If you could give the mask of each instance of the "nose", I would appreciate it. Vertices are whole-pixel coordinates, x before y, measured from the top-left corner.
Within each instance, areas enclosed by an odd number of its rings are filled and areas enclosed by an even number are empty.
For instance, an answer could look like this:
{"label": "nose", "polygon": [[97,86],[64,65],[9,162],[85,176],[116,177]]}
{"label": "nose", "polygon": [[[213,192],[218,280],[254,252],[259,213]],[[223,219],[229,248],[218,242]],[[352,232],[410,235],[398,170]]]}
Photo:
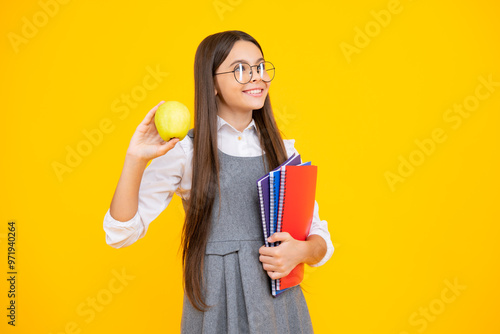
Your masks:
{"label": "nose", "polygon": [[[251,68],[252,73],[251,82],[253,82],[257,81],[262,80],[261,74],[259,72],[258,74],[257,67],[258,65],[255,66]],[[258,75],[258,79],[257,77]]]}

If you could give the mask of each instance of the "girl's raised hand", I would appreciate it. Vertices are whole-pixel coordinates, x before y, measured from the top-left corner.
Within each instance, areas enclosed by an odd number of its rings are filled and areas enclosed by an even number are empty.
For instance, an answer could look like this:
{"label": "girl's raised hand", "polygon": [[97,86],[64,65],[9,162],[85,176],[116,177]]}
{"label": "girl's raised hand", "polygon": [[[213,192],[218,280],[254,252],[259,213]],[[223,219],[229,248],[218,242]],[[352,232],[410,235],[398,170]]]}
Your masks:
{"label": "girl's raised hand", "polygon": [[154,118],[156,111],[160,105],[164,103],[164,101],[162,101],[150,110],[137,128],[131,139],[127,152],[127,155],[132,156],[141,160],[148,161],[165,154],[171,149],[172,149],[179,140],[178,138],[174,138],[166,142],[160,136],[155,125]]}

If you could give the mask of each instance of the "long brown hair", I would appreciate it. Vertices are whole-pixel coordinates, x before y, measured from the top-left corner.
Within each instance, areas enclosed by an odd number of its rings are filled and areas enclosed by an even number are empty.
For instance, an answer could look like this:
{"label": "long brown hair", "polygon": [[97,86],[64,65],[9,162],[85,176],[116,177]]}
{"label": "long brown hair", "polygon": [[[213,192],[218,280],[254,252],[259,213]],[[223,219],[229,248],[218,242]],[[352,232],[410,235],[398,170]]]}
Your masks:
{"label": "long brown hair", "polygon": [[[217,104],[214,85],[214,75],[216,70],[227,57],[235,43],[240,40],[250,41],[258,47],[263,54],[261,46],[253,37],[241,31],[232,30],[218,33],[208,36],[201,42],[196,51],[194,68],[195,88],[195,116],[193,146],[193,172],[192,183],[181,240],[184,286],[186,294],[193,307],[200,311],[205,311],[208,306],[203,298],[205,289],[203,271],[206,244],[210,227],[210,222],[215,196],[219,187],[219,163],[217,139]],[[263,108],[253,111],[253,116],[262,146],[270,169],[274,168],[287,159],[287,155],[281,135],[276,124],[268,93]]]}

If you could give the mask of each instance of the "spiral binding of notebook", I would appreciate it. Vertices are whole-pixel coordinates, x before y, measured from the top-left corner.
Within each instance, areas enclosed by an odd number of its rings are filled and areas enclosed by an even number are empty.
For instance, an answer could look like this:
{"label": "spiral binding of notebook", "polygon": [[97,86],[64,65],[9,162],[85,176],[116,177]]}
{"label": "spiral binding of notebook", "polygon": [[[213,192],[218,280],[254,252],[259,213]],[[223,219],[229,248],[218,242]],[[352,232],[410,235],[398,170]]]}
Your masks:
{"label": "spiral binding of notebook", "polygon": [[[274,189],[274,173],[270,171],[269,176],[269,205],[270,227],[270,237],[273,233],[273,224],[275,215],[277,214],[275,208],[275,202],[276,202],[274,194],[275,194]],[[276,294],[276,280],[272,280],[271,283],[272,295],[275,296]],[[274,243],[270,243],[266,241],[266,246],[270,247],[274,247]]]}
{"label": "spiral binding of notebook", "polygon": [[[284,210],[284,203],[286,188],[286,166],[282,166],[281,168],[280,183],[279,202],[278,209],[277,226],[276,230],[277,232],[281,232],[282,219]],[[277,242],[276,246],[278,246],[281,242]]]}
{"label": "spiral binding of notebook", "polygon": [[[266,247],[269,247],[269,243],[267,239],[269,236],[267,233],[266,223],[265,212],[264,210],[261,210],[261,216],[263,228],[264,238],[265,243]],[[262,186],[261,182],[257,182],[257,185],[259,197],[260,207],[263,208],[264,206],[264,199]]]}
{"label": "spiral binding of notebook", "polygon": [[[269,174],[270,193],[269,198],[270,225],[270,231],[269,236],[273,235],[274,231],[275,231],[274,227],[274,223],[276,220],[277,211],[276,210],[277,199],[275,199],[275,184],[274,186],[275,181],[275,177],[273,172],[272,170]],[[275,243],[270,243],[270,246],[273,247],[275,246]]]}
{"label": "spiral binding of notebook", "polygon": [[[282,166],[281,169],[280,182],[279,203],[278,209],[277,226],[276,230],[277,232],[281,232],[284,210],[284,202],[286,191],[286,166]],[[280,291],[281,280],[277,278],[276,283],[276,290]],[[276,242],[276,246],[277,246],[282,242]]]}
{"label": "spiral binding of notebook", "polygon": [[[270,171],[270,197],[274,200],[270,205],[270,212],[272,209],[272,214],[270,214],[270,235],[278,231],[277,230],[278,211],[279,203],[280,181],[280,170],[275,171]],[[271,244],[271,248],[279,245],[275,242]]]}

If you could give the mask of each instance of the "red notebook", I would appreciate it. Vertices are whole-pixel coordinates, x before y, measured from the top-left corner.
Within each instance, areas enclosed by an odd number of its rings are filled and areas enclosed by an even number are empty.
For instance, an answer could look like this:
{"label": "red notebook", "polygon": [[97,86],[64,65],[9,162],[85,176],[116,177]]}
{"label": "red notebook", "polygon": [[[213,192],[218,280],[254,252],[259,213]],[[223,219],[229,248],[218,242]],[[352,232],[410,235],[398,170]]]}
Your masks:
{"label": "red notebook", "polygon": [[[317,173],[317,166],[306,165],[300,166],[282,166],[281,171],[280,197],[278,213],[278,232],[288,232],[295,239],[305,241],[309,233],[312,221],[314,210]],[[289,275],[278,280],[277,285],[277,289],[282,290],[300,284],[303,279],[304,273],[304,265],[302,262],[292,270]]]}

